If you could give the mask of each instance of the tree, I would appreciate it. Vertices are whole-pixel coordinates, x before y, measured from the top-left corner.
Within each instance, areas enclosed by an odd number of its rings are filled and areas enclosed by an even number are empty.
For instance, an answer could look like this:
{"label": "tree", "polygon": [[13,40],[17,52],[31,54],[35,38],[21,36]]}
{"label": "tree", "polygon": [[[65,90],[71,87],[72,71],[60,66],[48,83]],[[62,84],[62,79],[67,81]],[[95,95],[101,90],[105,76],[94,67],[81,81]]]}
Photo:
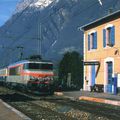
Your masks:
{"label": "tree", "polygon": [[82,88],[83,84],[83,63],[82,61],[83,57],[79,55],[79,53],[75,51],[71,52],[69,52],[65,53],[62,59],[59,64],[59,68],[57,69],[59,69],[58,73],[59,71],[58,76],[59,74],[59,79],[61,82],[61,84],[66,85],[67,85],[67,81],[68,75],[71,75],[71,84],[75,86],[77,87],[75,88]]}

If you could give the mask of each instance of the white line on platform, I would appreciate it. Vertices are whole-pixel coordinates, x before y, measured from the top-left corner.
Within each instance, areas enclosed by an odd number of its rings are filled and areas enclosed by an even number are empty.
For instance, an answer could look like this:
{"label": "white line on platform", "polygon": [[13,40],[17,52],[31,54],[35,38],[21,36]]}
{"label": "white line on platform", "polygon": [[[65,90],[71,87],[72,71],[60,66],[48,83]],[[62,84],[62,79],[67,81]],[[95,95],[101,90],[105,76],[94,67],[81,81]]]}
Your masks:
{"label": "white line on platform", "polygon": [[27,116],[13,107],[8,104],[0,99],[0,103],[1,102],[8,108],[14,112],[24,120],[33,120]]}

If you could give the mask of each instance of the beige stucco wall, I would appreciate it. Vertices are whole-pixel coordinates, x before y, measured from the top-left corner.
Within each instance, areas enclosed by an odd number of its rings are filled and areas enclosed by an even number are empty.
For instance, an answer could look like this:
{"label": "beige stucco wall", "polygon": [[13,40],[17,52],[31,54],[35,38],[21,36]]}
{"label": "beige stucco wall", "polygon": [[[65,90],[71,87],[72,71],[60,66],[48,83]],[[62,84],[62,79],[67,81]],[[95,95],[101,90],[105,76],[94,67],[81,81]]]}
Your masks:
{"label": "beige stucco wall", "polygon": [[[85,45],[84,52],[84,61],[88,61],[95,60],[100,62],[100,68],[98,74],[96,78],[96,84],[104,84],[105,67],[104,64],[105,59],[109,57],[109,58],[113,58],[114,60],[114,68],[113,72],[116,73],[120,73],[120,18],[115,20],[114,20],[110,22],[103,24],[91,29],[84,32],[85,35],[84,40]],[[112,47],[108,47],[104,48],[103,45],[103,29],[108,25],[110,25],[111,24],[115,26],[115,45]],[[95,30],[97,33],[97,48],[96,50],[88,51],[88,34],[92,31]],[[86,82],[85,77],[85,75],[88,80],[89,78],[89,66],[84,66],[84,86],[86,86]],[[115,55],[116,50],[118,50],[118,53]],[[89,85],[89,82],[88,83]]]}

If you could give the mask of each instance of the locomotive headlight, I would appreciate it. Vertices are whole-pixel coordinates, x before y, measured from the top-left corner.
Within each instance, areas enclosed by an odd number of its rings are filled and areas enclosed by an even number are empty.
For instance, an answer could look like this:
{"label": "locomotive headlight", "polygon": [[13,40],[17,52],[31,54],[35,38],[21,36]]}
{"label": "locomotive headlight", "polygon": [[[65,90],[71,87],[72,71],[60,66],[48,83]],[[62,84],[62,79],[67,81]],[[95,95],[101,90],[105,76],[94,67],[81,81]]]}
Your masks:
{"label": "locomotive headlight", "polygon": [[46,82],[47,81],[51,82],[53,79],[53,77],[49,77],[51,76],[44,78]]}
{"label": "locomotive headlight", "polygon": [[33,78],[33,76],[30,76],[30,80],[34,79]]}
{"label": "locomotive headlight", "polygon": [[38,78],[39,81],[42,82],[44,81],[43,78]]}
{"label": "locomotive headlight", "polygon": [[53,77],[50,77],[50,80],[53,81]]}
{"label": "locomotive headlight", "polygon": [[52,81],[53,79],[53,77],[48,77],[47,80]]}
{"label": "locomotive headlight", "polygon": [[30,76],[30,80],[35,80],[37,79],[33,76]]}
{"label": "locomotive headlight", "polygon": [[43,78],[46,82],[48,79],[48,77]]}

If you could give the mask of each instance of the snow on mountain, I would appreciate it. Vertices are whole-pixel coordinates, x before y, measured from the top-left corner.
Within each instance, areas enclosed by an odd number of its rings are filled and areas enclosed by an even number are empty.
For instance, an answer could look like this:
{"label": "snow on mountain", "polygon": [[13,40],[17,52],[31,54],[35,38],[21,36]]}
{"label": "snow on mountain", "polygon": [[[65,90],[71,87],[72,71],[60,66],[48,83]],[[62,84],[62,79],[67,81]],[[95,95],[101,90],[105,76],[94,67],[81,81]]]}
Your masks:
{"label": "snow on mountain", "polygon": [[[83,35],[82,31],[79,31],[78,28],[79,27],[90,22],[95,20],[108,14],[110,10],[114,11],[120,9],[120,1],[118,0],[101,0],[102,4],[101,6],[98,0],[22,0],[17,6],[14,14],[5,24],[5,25],[0,28],[0,44],[6,46],[6,49],[0,48],[0,52],[1,56],[0,64],[7,64],[14,61],[18,60],[20,55],[21,49],[17,49],[17,46],[22,46],[24,47],[23,52],[23,57],[25,58],[33,54],[38,54],[42,53],[43,58],[54,60],[57,60],[61,58],[62,54],[63,54],[67,51],[71,51],[75,50],[79,52],[81,54],[83,54]],[[7,48],[12,48],[15,50],[9,49]]]}
{"label": "snow on mountain", "polygon": [[14,13],[14,14],[18,13],[22,11],[28,6],[31,4],[29,3],[32,3],[38,0],[22,0],[17,4],[16,9]]}
{"label": "snow on mountain", "polygon": [[53,2],[55,0],[39,0],[34,3],[30,4],[30,6],[38,7],[43,8],[47,7],[47,6]]}
{"label": "snow on mountain", "polygon": [[[21,12],[21,11],[25,10],[26,8],[28,8],[33,10],[33,9],[42,9],[50,5],[52,2],[56,0],[23,0],[17,4],[16,8],[15,13]],[[33,8],[33,9],[32,9]]]}

